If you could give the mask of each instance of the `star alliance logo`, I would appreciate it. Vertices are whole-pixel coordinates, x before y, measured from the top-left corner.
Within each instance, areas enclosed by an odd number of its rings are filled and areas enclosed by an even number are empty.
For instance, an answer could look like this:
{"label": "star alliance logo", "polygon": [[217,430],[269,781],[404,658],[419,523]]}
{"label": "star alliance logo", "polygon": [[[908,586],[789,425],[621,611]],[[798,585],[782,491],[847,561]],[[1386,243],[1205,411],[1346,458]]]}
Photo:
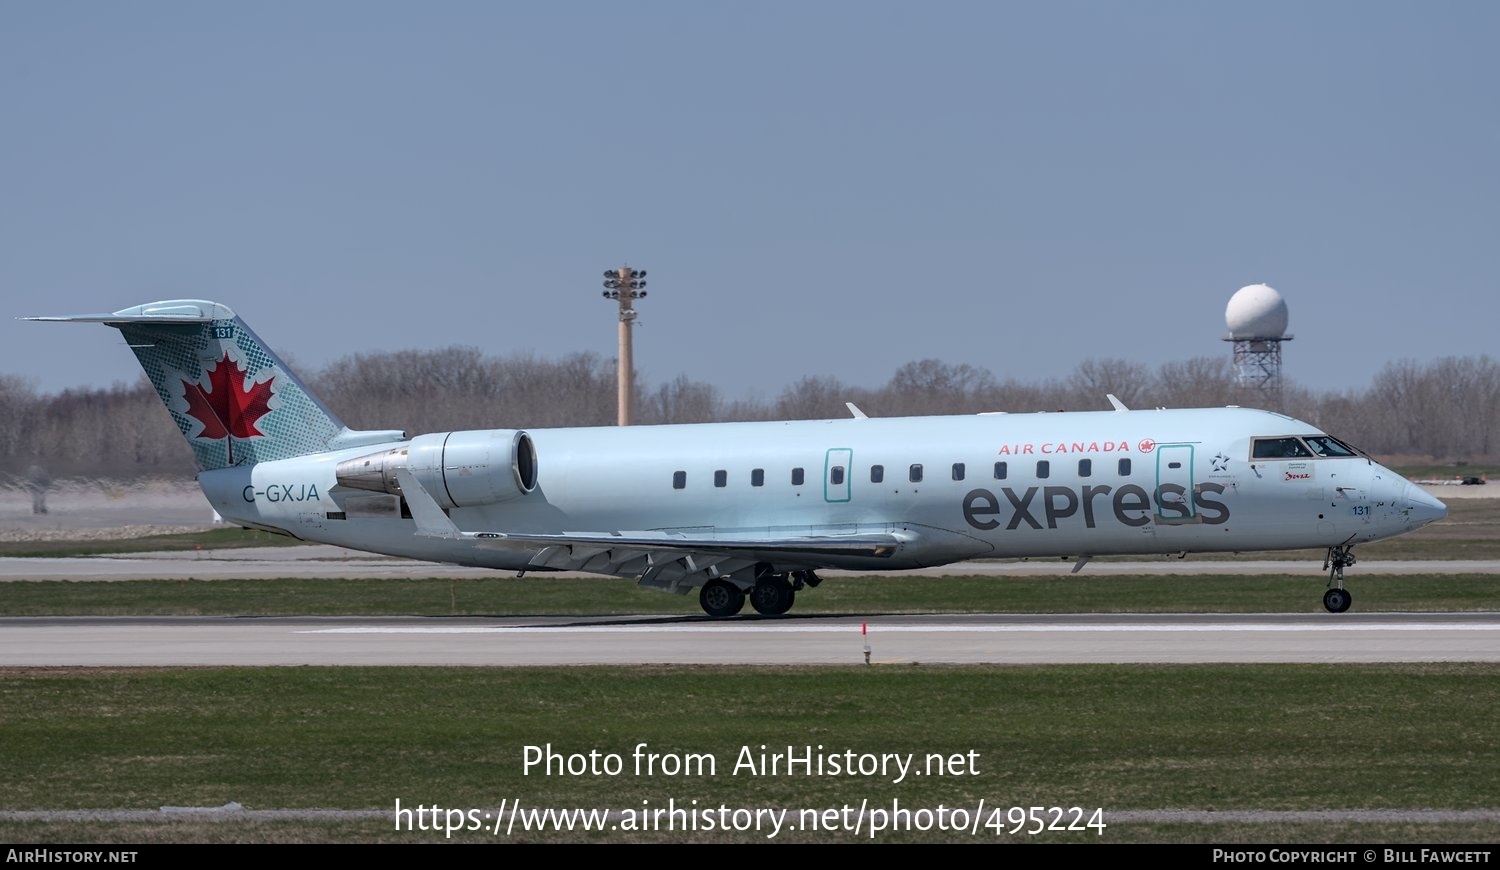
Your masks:
{"label": "star alliance logo", "polygon": [[1211,459],[1213,472],[1226,472],[1230,458],[1220,453]]}

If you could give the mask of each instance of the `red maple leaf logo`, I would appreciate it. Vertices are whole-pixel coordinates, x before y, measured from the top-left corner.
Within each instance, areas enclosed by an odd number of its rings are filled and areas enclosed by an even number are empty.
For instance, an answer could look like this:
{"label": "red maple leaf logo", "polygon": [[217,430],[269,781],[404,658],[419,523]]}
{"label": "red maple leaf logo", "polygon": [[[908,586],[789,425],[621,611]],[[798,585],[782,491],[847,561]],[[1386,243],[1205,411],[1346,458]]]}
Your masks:
{"label": "red maple leaf logo", "polygon": [[274,377],[263,382],[247,384],[247,370],[231,360],[226,350],[225,357],[206,371],[206,384],[183,380],[184,397],[188,404],[186,413],[199,421],[204,428],[195,438],[213,440],[229,437],[229,458],[232,465],[232,438],[265,437],[256,427],[257,421],[270,411],[269,403],[273,395]]}

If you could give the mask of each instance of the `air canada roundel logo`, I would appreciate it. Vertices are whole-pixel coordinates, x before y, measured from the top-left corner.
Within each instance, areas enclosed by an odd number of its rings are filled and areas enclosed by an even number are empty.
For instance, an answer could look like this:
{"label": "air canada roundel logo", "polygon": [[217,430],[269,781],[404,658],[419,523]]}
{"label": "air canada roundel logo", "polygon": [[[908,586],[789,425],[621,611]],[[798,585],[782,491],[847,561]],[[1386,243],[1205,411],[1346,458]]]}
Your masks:
{"label": "air canada roundel logo", "polygon": [[1138,451],[1142,453],[1149,453],[1153,451],[1156,445],[1153,439],[1144,439],[1139,441],[1138,446]]}
{"label": "air canada roundel logo", "polygon": [[215,363],[208,363],[202,376],[196,380],[182,379],[182,398],[186,403],[184,414],[201,424],[201,431],[190,436],[196,440],[213,440],[228,439],[228,449],[232,465],[233,438],[246,439],[266,436],[257,426],[259,420],[271,411],[276,392],[276,374],[260,382],[249,381],[247,370],[226,351],[222,359]]}

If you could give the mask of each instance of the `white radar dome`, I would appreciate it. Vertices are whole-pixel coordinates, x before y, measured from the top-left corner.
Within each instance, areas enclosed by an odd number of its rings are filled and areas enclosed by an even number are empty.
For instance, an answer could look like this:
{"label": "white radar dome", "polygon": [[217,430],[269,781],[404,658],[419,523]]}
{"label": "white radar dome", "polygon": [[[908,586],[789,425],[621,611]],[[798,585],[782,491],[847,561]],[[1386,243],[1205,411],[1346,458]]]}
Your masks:
{"label": "white radar dome", "polygon": [[1286,303],[1278,291],[1265,284],[1256,284],[1243,287],[1232,296],[1226,308],[1226,323],[1232,339],[1261,338],[1278,338],[1284,335],[1288,325],[1288,311]]}

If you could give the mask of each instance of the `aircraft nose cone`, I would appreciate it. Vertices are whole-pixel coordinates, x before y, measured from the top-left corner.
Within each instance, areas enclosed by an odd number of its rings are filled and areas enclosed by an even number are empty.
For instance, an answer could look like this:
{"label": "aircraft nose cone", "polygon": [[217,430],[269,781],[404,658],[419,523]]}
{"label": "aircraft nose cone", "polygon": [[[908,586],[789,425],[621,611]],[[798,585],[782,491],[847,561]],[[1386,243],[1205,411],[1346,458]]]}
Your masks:
{"label": "aircraft nose cone", "polygon": [[1448,514],[1448,509],[1446,505],[1426,492],[1415,484],[1408,483],[1406,491],[1406,500],[1408,507],[1408,515],[1410,526],[1416,528],[1445,518]]}

